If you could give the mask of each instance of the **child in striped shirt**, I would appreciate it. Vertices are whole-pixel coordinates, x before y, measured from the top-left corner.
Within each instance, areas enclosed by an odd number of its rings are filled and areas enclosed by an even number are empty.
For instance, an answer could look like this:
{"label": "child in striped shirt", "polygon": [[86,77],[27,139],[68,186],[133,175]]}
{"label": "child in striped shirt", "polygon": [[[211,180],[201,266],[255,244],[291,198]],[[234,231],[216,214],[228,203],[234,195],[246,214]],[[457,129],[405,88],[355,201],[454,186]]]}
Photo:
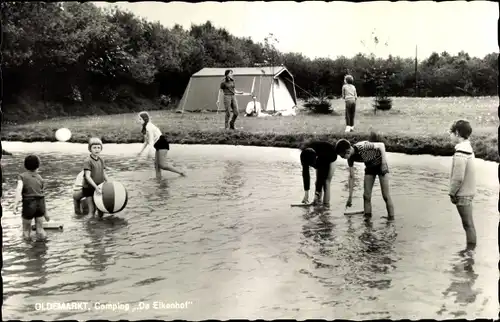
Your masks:
{"label": "child in striped shirt", "polygon": [[476,247],[476,233],[473,219],[472,202],[476,192],[476,185],[474,160],[475,156],[469,138],[472,132],[471,124],[464,120],[459,120],[454,123],[450,129],[450,137],[452,142],[456,144],[451,169],[449,194],[451,202],[455,205],[462,221],[462,224],[466,234],[467,251]]}
{"label": "child in striped shirt", "polygon": [[371,199],[372,191],[376,176],[378,176],[382,192],[382,196],[386,204],[386,208],[388,213],[388,219],[394,220],[394,208],[389,187],[389,171],[384,143],[363,141],[357,143],[352,145],[346,139],[341,139],[336,144],[336,154],[343,158],[347,159],[349,167],[349,178],[348,182],[349,190],[349,195],[346,207],[352,207],[352,197],[354,185],[354,162],[363,162],[365,165],[364,188],[363,198],[364,200],[364,213],[366,218],[370,218],[372,214]]}

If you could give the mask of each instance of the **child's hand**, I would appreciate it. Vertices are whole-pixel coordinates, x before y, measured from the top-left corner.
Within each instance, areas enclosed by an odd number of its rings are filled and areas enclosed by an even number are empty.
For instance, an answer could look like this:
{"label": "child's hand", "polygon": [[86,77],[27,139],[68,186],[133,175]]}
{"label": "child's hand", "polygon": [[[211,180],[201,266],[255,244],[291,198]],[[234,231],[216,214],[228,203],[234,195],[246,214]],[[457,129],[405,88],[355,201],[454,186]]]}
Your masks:
{"label": "child's hand", "polygon": [[44,216],[46,221],[49,222],[50,221],[50,217],[47,215]]}
{"label": "child's hand", "polygon": [[457,197],[455,196],[450,195],[450,199],[453,204],[456,204],[457,202]]}
{"label": "child's hand", "polygon": [[100,186],[99,186],[94,190],[96,191],[98,195],[101,195],[102,194],[102,190]]}
{"label": "child's hand", "polygon": [[352,206],[352,199],[350,198],[349,197],[346,203],[346,208],[348,208]]}

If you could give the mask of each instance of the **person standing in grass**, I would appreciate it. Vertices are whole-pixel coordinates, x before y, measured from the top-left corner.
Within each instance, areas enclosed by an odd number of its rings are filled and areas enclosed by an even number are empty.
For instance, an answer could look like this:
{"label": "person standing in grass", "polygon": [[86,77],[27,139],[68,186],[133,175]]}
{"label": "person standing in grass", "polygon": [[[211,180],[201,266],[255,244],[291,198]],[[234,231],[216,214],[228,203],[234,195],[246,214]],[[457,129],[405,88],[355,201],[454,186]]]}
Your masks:
{"label": "person standing in grass", "polygon": [[155,148],[155,160],[154,164],[156,173],[156,178],[161,180],[161,170],[171,171],[178,174],[182,176],[186,175],[185,173],[167,164],[167,156],[169,149],[169,143],[166,137],[162,133],[160,129],[155,125],[151,121],[151,119],[148,112],[143,111],[138,114],[142,127],[141,131],[144,136],[144,143],[142,148],[138,155],[140,157],[148,146]]}
{"label": "person standing in grass", "polygon": [[[220,95],[223,94],[223,99],[225,110],[225,129],[229,129],[234,130],[235,122],[239,114],[238,109],[238,105],[237,101],[235,97],[236,94],[244,94],[244,92],[235,89],[235,84],[232,70],[225,70],[225,77],[223,81],[220,85],[217,102],[218,107],[220,102],[219,99]],[[231,114],[231,110],[233,114],[230,121]]]}
{"label": "person standing in grass", "polygon": [[455,146],[455,152],[453,156],[451,169],[449,194],[451,202],[455,205],[461,218],[462,224],[466,234],[466,244],[468,250],[476,248],[476,233],[473,218],[473,213],[472,202],[476,192],[476,185],[474,160],[475,156],[469,138],[472,132],[471,124],[464,120],[458,120],[450,127],[450,137]]}
{"label": "person standing in grass", "polygon": [[352,132],[354,129],[354,123],[356,108],[357,94],[355,86],[353,84],[353,77],[350,75],[346,75],[344,79],[344,84],[342,88],[342,96],[345,101],[345,111],[346,127],[345,132]]}

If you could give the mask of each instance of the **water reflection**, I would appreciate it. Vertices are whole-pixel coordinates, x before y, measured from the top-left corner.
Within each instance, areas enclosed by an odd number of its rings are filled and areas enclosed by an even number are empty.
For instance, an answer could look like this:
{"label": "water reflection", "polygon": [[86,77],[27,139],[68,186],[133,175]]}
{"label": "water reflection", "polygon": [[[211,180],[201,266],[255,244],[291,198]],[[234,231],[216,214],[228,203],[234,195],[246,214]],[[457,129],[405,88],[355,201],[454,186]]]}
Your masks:
{"label": "water reflection", "polygon": [[452,264],[451,271],[452,276],[450,286],[442,293],[446,297],[455,297],[455,303],[463,304],[466,305],[475,302],[477,297],[480,292],[472,289],[479,275],[475,273],[474,268],[475,261],[474,258],[474,251],[466,250],[468,249],[458,252],[458,258],[454,259]]}
{"label": "water reflection", "polygon": [[[361,227],[355,227],[355,223],[350,217],[347,221],[348,228],[347,230],[349,245],[351,252],[346,258],[348,265],[354,268],[348,272],[345,277],[346,281],[349,285],[354,285],[382,290],[390,288],[392,281],[391,274],[396,268],[395,264],[397,260],[393,248],[397,235],[393,221],[387,221],[380,229],[375,229],[371,219],[361,219],[355,222],[363,222]],[[362,233],[356,236],[357,228],[363,228]]]}
{"label": "water reflection", "polygon": [[245,182],[244,181],[241,172],[243,165],[240,161],[229,160],[224,163],[224,170],[223,174],[222,183],[219,187],[220,192],[220,196],[229,197],[230,200],[237,198],[239,199],[239,193]]}
{"label": "water reflection", "polygon": [[90,240],[83,245],[83,253],[82,257],[88,261],[91,268],[99,272],[106,270],[107,266],[114,264],[116,259],[115,242],[114,234],[127,225],[127,220],[111,215],[107,215],[101,220],[97,219],[97,217],[84,218],[84,226]]}

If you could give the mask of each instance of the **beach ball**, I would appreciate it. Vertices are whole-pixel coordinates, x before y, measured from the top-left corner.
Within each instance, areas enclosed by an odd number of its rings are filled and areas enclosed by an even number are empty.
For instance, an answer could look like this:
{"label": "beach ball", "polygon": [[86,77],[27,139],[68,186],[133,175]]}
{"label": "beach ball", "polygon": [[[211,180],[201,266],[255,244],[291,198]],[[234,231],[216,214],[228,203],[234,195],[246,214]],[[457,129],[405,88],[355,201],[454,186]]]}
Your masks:
{"label": "beach ball", "polygon": [[71,137],[71,132],[69,129],[65,128],[61,128],[57,130],[55,134],[56,139],[61,142],[65,142],[69,140]]}
{"label": "beach ball", "polygon": [[97,194],[97,192],[94,192],[94,202],[96,206],[101,212],[110,214],[117,213],[121,211],[126,207],[128,199],[128,194],[126,188],[120,183],[115,181],[113,182],[106,182],[99,185],[101,188],[102,194]]}

